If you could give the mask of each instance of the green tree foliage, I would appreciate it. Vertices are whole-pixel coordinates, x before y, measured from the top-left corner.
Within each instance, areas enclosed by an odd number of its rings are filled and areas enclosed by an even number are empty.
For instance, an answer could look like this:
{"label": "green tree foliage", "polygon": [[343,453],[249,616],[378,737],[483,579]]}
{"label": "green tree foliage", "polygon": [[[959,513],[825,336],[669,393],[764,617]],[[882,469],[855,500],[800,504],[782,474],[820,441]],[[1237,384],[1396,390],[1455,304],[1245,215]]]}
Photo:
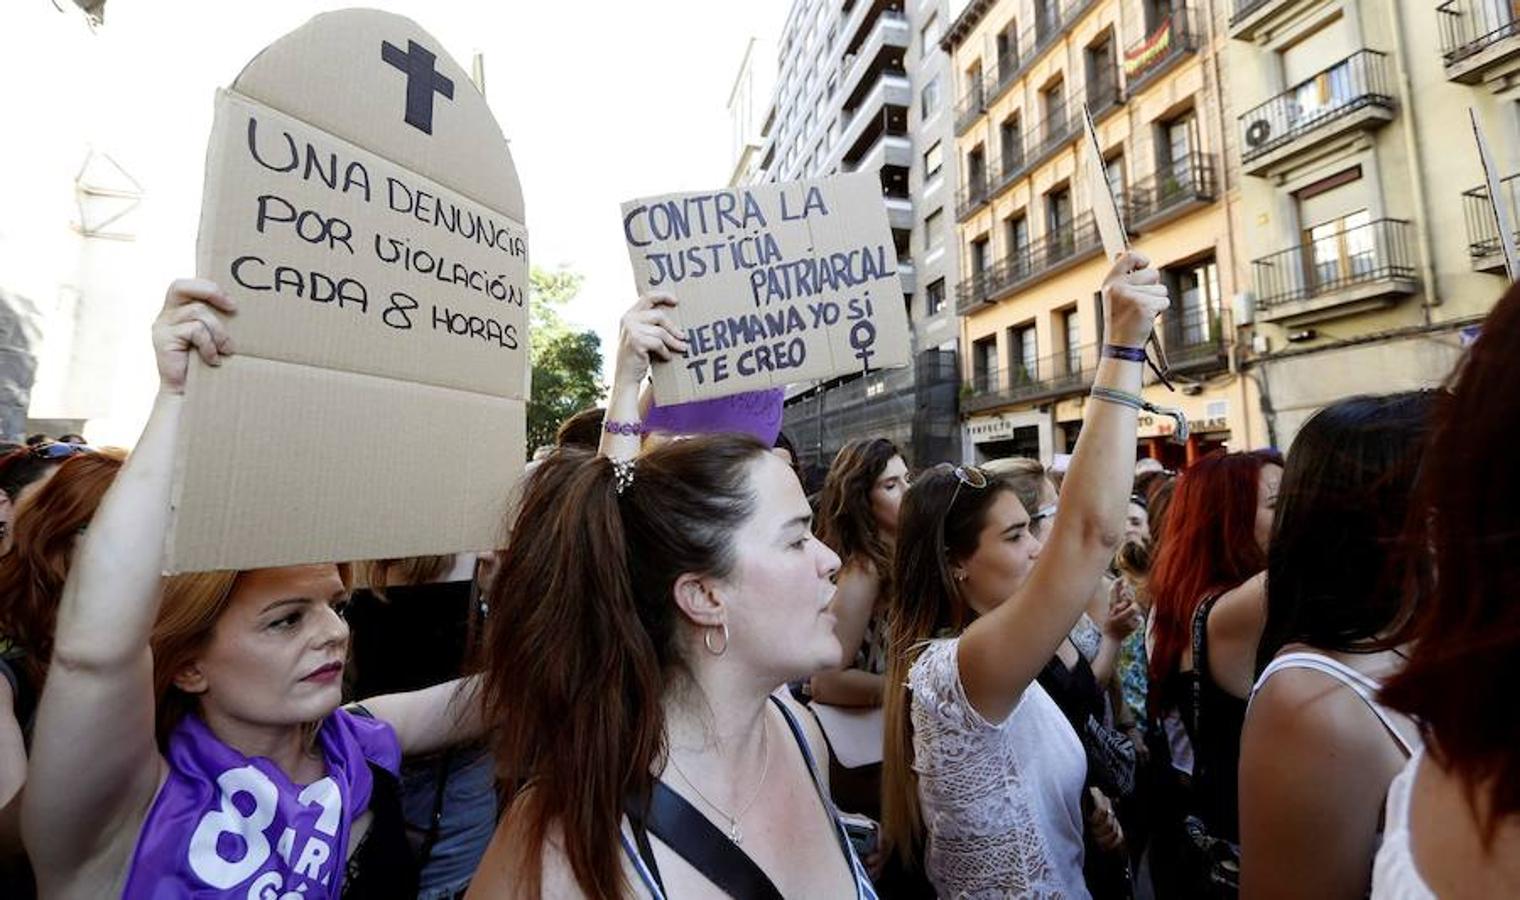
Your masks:
{"label": "green tree foliage", "polygon": [[537,447],[553,444],[556,430],[562,421],[580,410],[601,404],[605,393],[601,380],[602,358],[599,337],[592,331],[574,331],[563,320],[562,309],[579,291],[583,279],[579,274],[562,269],[550,272],[535,268],[530,272],[530,342],[532,365],[532,393],[527,409],[527,452],[531,455]]}

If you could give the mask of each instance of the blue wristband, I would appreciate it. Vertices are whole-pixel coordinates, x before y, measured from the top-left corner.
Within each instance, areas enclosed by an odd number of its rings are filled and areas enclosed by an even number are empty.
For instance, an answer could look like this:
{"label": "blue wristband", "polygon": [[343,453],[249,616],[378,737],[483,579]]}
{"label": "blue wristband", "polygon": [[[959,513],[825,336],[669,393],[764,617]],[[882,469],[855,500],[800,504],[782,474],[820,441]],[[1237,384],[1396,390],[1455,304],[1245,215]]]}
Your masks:
{"label": "blue wristband", "polygon": [[1134,362],[1143,362],[1147,359],[1144,347],[1132,347],[1110,344],[1104,344],[1101,354],[1105,357]]}

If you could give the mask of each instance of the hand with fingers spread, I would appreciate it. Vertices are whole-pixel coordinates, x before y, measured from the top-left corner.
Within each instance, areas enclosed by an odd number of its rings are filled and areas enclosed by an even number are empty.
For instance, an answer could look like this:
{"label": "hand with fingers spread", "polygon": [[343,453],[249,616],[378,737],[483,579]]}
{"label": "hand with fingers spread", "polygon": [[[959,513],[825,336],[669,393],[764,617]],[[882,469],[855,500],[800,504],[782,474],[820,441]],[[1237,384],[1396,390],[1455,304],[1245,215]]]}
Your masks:
{"label": "hand with fingers spread", "polygon": [[1149,268],[1150,259],[1137,251],[1128,251],[1117,258],[1104,281],[1102,289],[1108,343],[1135,348],[1143,347],[1154,329],[1155,317],[1170,307],[1168,292],[1157,270]]}
{"label": "hand with fingers spread", "polygon": [[643,380],[654,360],[667,361],[686,352],[688,347],[685,337],[669,313],[677,306],[677,300],[669,294],[651,293],[643,296],[622,316],[614,379],[617,386],[636,386]]}
{"label": "hand with fingers spread", "polygon": [[162,390],[170,394],[183,394],[191,351],[197,352],[208,365],[219,366],[222,358],[233,353],[233,344],[222,316],[236,312],[236,302],[211,281],[200,279],[180,279],[172,283],[167,291],[164,305],[152,327],[153,341]]}

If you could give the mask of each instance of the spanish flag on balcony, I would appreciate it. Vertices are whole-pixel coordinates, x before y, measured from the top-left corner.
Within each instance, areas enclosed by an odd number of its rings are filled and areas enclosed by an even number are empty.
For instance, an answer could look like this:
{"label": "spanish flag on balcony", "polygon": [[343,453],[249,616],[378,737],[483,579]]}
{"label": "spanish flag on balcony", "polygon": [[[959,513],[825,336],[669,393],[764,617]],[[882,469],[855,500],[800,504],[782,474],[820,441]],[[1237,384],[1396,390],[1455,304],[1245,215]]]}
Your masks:
{"label": "spanish flag on balcony", "polygon": [[1165,55],[1170,47],[1172,36],[1172,19],[1168,18],[1139,46],[1126,52],[1124,56],[1124,70],[1127,77],[1133,78],[1143,72],[1153,63]]}

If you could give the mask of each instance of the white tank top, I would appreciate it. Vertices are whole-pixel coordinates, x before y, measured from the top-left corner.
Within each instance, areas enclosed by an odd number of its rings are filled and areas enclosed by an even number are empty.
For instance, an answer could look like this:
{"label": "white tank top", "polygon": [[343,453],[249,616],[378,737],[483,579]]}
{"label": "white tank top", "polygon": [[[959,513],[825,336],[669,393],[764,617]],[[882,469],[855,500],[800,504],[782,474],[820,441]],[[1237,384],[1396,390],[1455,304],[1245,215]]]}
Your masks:
{"label": "white tank top", "polygon": [[1321,672],[1340,682],[1357,694],[1382,723],[1386,729],[1399,744],[1406,757],[1412,757],[1418,748],[1412,745],[1395,726],[1392,716],[1386,708],[1376,701],[1376,694],[1381,688],[1381,683],[1326,655],[1310,651],[1300,651],[1282,654],[1274,658],[1259,676],[1251,692],[1252,699],[1271,676],[1282,669],[1293,668],[1306,668]]}
{"label": "white tank top", "polygon": [[1371,897],[1375,900],[1436,900],[1436,896],[1420,875],[1413,856],[1409,825],[1410,794],[1423,756],[1423,750],[1417,750],[1403,769],[1390,784],[1386,805],[1383,841],[1375,857]]}

